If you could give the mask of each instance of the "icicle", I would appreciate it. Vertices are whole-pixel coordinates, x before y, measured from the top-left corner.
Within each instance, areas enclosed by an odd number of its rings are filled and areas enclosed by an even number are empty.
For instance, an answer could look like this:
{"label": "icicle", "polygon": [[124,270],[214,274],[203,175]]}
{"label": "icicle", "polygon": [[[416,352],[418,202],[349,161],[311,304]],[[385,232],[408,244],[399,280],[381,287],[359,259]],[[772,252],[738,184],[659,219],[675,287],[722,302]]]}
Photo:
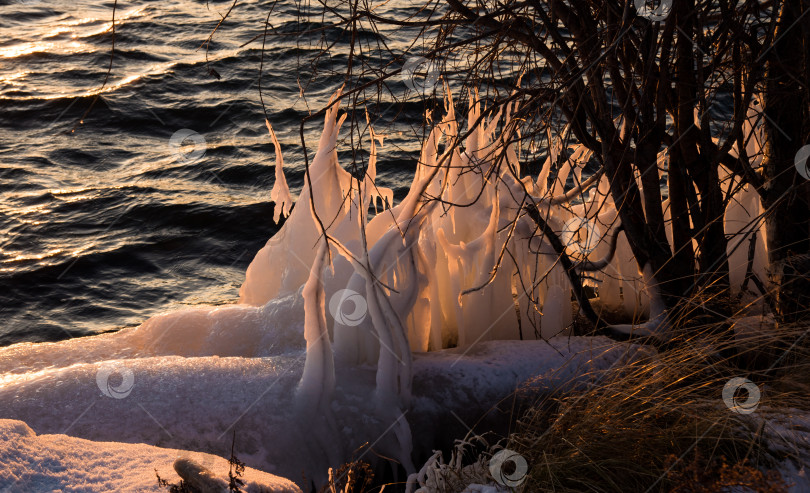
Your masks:
{"label": "icicle", "polygon": [[384,137],[383,135],[376,134],[370,123],[368,113],[366,113],[366,119],[370,136],[370,146],[369,161],[363,183],[364,204],[369,201],[373,206],[376,214],[377,210],[377,202],[379,198],[384,210],[387,203],[389,208],[393,206],[393,191],[388,188],[375,186],[375,182],[377,173],[377,140],[379,140],[379,145],[382,146]]}
{"label": "icicle", "polygon": [[[566,183],[574,164],[573,155],[572,153],[563,163],[558,170],[556,177],[549,190],[554,195],[559,194],[564,192]],[[576,149],[573,153],[576,154]]]}
{"label": "icicle", "polygon": [[293,201],[285,177],[283,170],[283,158],[280,146],[274,131],[269,121],[265,119],[266,126],[270,134],[272,142],[275,148],[276,161],[275,168],[275,182],[270,195],[271,201],[274,202],[274,214],[273,221],[278,224],[280,217],[288,217]]}
{"label": "icicle", "polygon": [[306,358],[302,377],[299,386],[299,398],[309,408],[328,409],[334,392],[335,380],[334,362],[332,352],[331,343],[326,325],[324,293],[322,277],[322,273],[327,255],[327,242],[323,237],[311,269],[309,278],[304,286],[303,295],[305,306],[304,336],[306,340]]}
{"label": "icicle", "polygon": [[548,339],[554,336],[561,335],[563,331],[567,326],[571,317],[571,301],[570,294],[566,297],[565,291],[558,285],[555,284],[550,287],[543,303],[543,314],[541,318],[541,334],[544,339]]}
{"label": "icicle", "polygon": [[303,288],[302,294],[304,299],[304,334],[306,342],[306,356],[303,372],[298,386],[296,398],[299,413],[309,421],[310,431],[316,449],[313,453],[324,454],[327,461],[334,463],[346,455],[341,445],[332,438],[339,435],[338,428],[331,408],[335,387],[335,370],[333,353],[325,316],[325,294],[322,276],[328,253],[328,244],[325,238],[320,238],[318,250],[311,268],[309,277]]}

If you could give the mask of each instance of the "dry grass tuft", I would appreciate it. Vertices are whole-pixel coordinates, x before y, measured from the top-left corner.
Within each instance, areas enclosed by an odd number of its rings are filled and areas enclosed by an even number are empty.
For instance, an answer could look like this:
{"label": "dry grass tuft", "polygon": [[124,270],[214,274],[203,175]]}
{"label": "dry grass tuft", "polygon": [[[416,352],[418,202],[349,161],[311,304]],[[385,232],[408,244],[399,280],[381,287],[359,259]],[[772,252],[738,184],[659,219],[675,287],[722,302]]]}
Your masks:
{"label": "dry grass tuft", "polygon": [[[519,422],[517,430],[510,438],[510,447],[525,456],[531,468],[523,491],[547,491],[564,492],[727,491],[734,486],[747,486],[750,491],[787,491],[774,465],[789,458],[801,465],[810,455],[784,435],[785,419],[781,419],[781,434],[772,432],[771,416],[785,418],[810,412],[810,344],[807,324],[752,328],[751,319],[744,319],[741,327],[714,324],[681,329],[678,337],[659,352],[633,359],[628,365],[590,375],[589,385],[539,401]],[[736,414],[725,405],[721,395],[724,386],[732,377],[744,377],[754,382],[762,392],[758,411],[753,414]],[[774,444],[773,435],[783,436],[785,444]],[[738,337],[729,337],[735,330],[745,332]]]}

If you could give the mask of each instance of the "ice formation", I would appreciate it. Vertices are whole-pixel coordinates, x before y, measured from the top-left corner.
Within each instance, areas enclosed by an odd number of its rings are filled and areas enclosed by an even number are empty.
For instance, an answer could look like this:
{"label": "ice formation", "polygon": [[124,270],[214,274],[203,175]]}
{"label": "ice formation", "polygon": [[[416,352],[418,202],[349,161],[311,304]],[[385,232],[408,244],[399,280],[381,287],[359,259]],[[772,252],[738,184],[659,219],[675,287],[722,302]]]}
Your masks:
{"label": "ice formation", "polygon": [[[550,175],[563,150],[559,139],[554,140],[539,178],[520,177],[519,149],[509,142],[515,103],[501,109],[490,118],[483,118],[480,102],[470,99],[467,134],[463,150],[458,141],[460,133],[452,99],[447,96],[445,118],[435,124],[423,147],[411,189],[401,204],[366,221],[369,201],[380,198],[373,181],[376,176],[376,137],[371,127],[371,155],[365,178],[355,184],[339,164],[334,147],[342,119],[337,119],[337,104],[327,112],[318,152],[309,170],[299,204],[285,227],[255,256],[241,290],[243,303],[260,304],[300,288],[315,260],[316,240],[324,234],[334,260],[323,280],[325,300],[344,288],[361,294],[369,304],[369,316],[359,323],[326,317],[337,359],[355,364],[379,362],[380,386],[406,395],[401,373],[390,360],[407,358],[406,344],[413,351],[435,350],[487,340],[548,338],[565,332],[572,322],[571,287],[556,255],[521,208],[528,203],[536,203],[554,230],[562,234],[574,224],[567,252],[578,261],[592,265],[607,257],[589,282],[597,289],[602,305],[642,318],[658,319],[662,308],[650,306],[655,297],[652,271],[645,274],[635,259],[623,232],[619,232],[614,246],[607,236],[617,222],[617,212],[609,192],[607,177],[597,174],[583,181],[582,172],[592,155],[582,144],[569,149],[551,181]],[[756,233],[754,273],[765,279],[766,255],[760,201],[755,191],[741,186],[726,169],[722,175],[731,198],[725,220],[732,270],[732,289],[741,289],[748,257],[748,240]],[[666,151],[659,154],[660,178],[669,162]],[[573,190],[565,188],[570,176],[577,185]],[[749,151],[753,157],[758,150],[755,145]]]}
{"label": "ice formation", "polygon": [[[549,172],[561,154],[562,144],[554,143],[538,180],[520,176],[519,151],[510,137],[515,130],[511,117],[518,103],[508,104],[486,119],[479,102],[471,96],[467,118],[467,135],[462,149],[454,104],[448,92],[444,118],[435,124],[423,147],[410,191],[401,204],[366,221],[371,199],[376,203],[376,137],[369,124],[372,151],[366,175],[356,182],[338,163],[335,147],[341,123],[336,103],[326,112],[324,130],[295,212],[282,231],[255,256],[241,291],[243,303],[260,304],[298,288],[311,266],[304,290],[307,307],[307,361],[300,389],[327,399],[333,393],[335,360],[347,365],[376,364],[376,395],[383,409],[407,410],[411,395],[411,351],[428,351],[500,339],[548,339],[566,332],[573,322],[571,285],[547,239],[535,234],[536,226],[523,210],[527,203],[535,204],[558,234],[575,223],[574,233],[587,239],[566,242],[569,254],[583,264],[599,265],[594,281],[603,305],[649,319],[642,324],[614,326],[617,330],[644,335],[665,332],[665,307],[650,265],[638,265],[622,232],[612,241],[605,235],[616,224],[618,214],[608,191],[607,178],[598,173],[583,181],[582,173],[592,154],[581,144],[568,152],[549,186]],[[759,198],[753,190],[739,185],[727,170],[723,175],[731,200],[725,217],[734,289],[741,290],[749,251],[738,247],[754,235],[754,272],[764,278],[766,255]],[[368,316],[360,320],[324,316],[324,301],[343,289],[360,295],[368,307]],[[398,456],[407,464],[409,431],[404,425],[397,434],[403,447]],[[668,164],[668,153],[659,154],[659,180]],[[289,252],[294,252],[299,263],[284,261]],[[573,175],[575,187],[566,191],[567,179]]]}
{"label": "ice formation", "polygon": [[[307,358],[300,390],[329,413],[321,399],[329,400],[335,386],[335,360],[347,365],[376,364],[376,395],[382,409],[408,409],[412,375],[411,351],[428,351],[498,339],[548,339],[566,332],[573,322],[571,285],[547,240],[535,234],[535,224],[522,211],[527,201],[536,204],[554,230],[560,233],[573,222],[575,235],[585,234],[586,240],[568,241],[569,255],[593,266],[605,257],[593,280],[605,306],[650,319],[644,324],[615,326],[617,330],[640,334],[660,334],[665,328],[665,312],[650,265],[639,267],[622,232],[612,241],[602,241],[619,216],[608,192],[607,178],[598,173],[583,181],[582,171],[592,155],[582,144],[569,151],[549,185],[549,173],[561,154],[562,144],[554,143],[538,180],[520,177],[519,151],[509,139],[517,103],[501,108],[491,118],[484,118],[480,103],[471,97],[463,150],[459,143],[460,130],[451,96],[447,96],[444,119],[436,123],[424,144],[410,191],[401,204],[368,220],[369,203],[381,197],[374,184],[376,173],[376,137],[370,125],[371,153],[365,178],[355,181],[339,164],[335,147],[342,120],[336,103],[326,112],[324,130],[295,211],[283,228],[253,259],[240,292],[244,303],[260,305],[305,285]],[[734,289],[741,287],[748,251],[736,247],[756,231],[750,224],[762,210],[755,192],[737,185],[728,172],[724,174],[732,199],[726,216],[726,230],[735,240],[730,243]],[[325,301],[344,290],[361,296],[369,315],[359,320],[325,314]],[[761,233],[757,240],[755,270],[763,274],[764,242]],[[398,458],[408,458],[408,429],[404,424],[397,435],[403,447]],[[666,168],[668,156],[664,151],[659,155],[660,173]],[[572,191],[565,186],[571,175],[577,185]]]}
{"label": "ice formation", "polygon": [[[284,177],[282,150],[269,122],[265,122],[276,152],[276,181],[272,191],[275,220],[289,216],[281,229],[258,252],[248,268],[238,304],[224,307],[202,307],[156,316],[132,330],[52,344],[20,344],[0,349],[0,416],[24,419],[39,432],[65,427],[86,438],[146,442],[157,436],[165,443],[192,449],[221,447],[224,434],[237,425],[258,437],[249,438],[247,458],[256,464],[297,478],[304,463],[314,477],[350,457],[352,446],[381,437],[374,450],[397,460],[410,473],[416,472],[411,461],[416,436],[431,427],[430,419],[447,409],[482,411],[529,377],[563,367],[580,357],[591,366],[614,361],[628,349],[598,338],[554,338],[568,333],[573,321],[572,287],[554,249],[523,210],[532,202],[554,232],[567,238],[567,253],[588,270],[602,305],[648,321],[616,328],[627,332],[655,334],[665,330],[665,313],[650,266],[639,267],[617,222],[618,215],[603,174],[582,175],[591,155],[582,145],[567,149],[554,138],[538,179],[521,175],[520,151],[513,142],[515,102],[487,116],[478,101],[470,100],[464,147],[452,97],[446,97],[445,117],[435,123],[422,148],[410,191],[397,205],[390,190],[375,185],[379,137],[369,125],[370,157],[364,176],[356,179],[338,163],[337,139],[346,115],[339,116],[339,90],[325,112],[323,132],[295,208]],[[755,191],[739,185],[727,170],[723,172],[731,199],[726,215],[733,289],[742,290],[751,240],[754,247],[753,271],[764,279],[766,255],[761,203]],[[116,406],[116,400],[98,400],[95,377],[102,363],[128,367],[136,376],[131,398],[138,406]],[[95,406],[93,427],[81,422],[85,405]],[[606,348],[597,356],[586,353],[595,340]],[[665,169],[668,157],[662,152],[659,171]],[[474,386],[476,401],[468,401]]]}

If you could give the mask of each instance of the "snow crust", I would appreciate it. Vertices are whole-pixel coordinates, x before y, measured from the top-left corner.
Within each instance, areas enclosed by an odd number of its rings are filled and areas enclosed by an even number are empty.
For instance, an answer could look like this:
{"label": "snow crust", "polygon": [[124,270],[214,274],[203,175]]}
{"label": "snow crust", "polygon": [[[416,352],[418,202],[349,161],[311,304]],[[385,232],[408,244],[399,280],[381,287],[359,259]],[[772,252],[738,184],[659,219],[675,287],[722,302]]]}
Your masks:
{"label": "snow crust", "polygon": [[[180,481],[172,466],[177,458],[187,458],[199,463],[204,463],[219,476],[227,477],[228,463],[226,459],[214,455],[157,447],[148,445],[90,441],[61,434],[37,434],[23,422],[0,418],[0,491],[17,492],[34,492],[57,491],[68,493],[93,492],[164,492],[168,490],[158,486],[156,472],[164,479],[175,484]],[[245,482],[244,491],[251,493],[263,492],[272,493],[301,493],[301,489],[288,480],[247,467],[242,478]]]}
{"label": "snow crust", "polygon": [[[391,425],[407,419],[413,431],[414,457],[418,460],[431,454],[435,438],[455,413],[471,424],[484,415],[496,418],[491,408],[510,396],[517,387],[534,388],[537,393],[571,384],[576,378],[586,378],[591,370],[609,367],[633,352],[633,346],[617,344],[603,338],[558,338],[551,341],[495,341],[476,344],[466,352],[454,349],[415,355],[412,406],[405,412],[391,407],[386,414],[368,394],[375,384],[375,368],[338,366],[335,396],[330,405],[331,413],[302,413],[295,398],[306,355],[303,346],[284,355],[258,358],[157,356],[73,364],[9,375],[0,390],[0,416],[22,420],[39,434],[66,434],[93,440],[151,444],[168,448],[200,451],[228,457],[233,433],[236,429],[236,455],[249,466],[294,480],[304,489],[310,487],[302,479],[302,470],[310,479],[323,482],[328,467],[336,467],[365,442],[373,443],[374,452],[386,456],[398,453],[401,442]],[[119,399],[105,396],[96,381],[100,368],[110,364],[131,370],[135,380],[129,394]],[[375,461],[376,453],[366,453],[363,460]],[[120,386],[120,377],[112,385]]]}

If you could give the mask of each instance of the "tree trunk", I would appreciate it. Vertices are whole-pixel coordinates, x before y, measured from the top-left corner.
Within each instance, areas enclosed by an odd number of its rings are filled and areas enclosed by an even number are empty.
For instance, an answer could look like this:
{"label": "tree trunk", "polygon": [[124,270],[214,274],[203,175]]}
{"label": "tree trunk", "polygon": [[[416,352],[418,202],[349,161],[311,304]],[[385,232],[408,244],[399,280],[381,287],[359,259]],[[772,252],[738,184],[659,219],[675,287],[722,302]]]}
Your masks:
{"label": "tree trunk", "polygon": [[810,295],[802,289],[792,289],[794,276],[782,276],[783,267],[792,256],[810,253],[810,183],[797,172],[795,159],[798,152],[808,141],[810,126],[810,102],[808,87],[808,70],[810,14],[803,16],[810,4],[807,0],[786,0],[783,5],[775,36],[775,42],[767,56],[767,73],[764,98],[764,116],[765,141],[764,175],[767,191],[765,204],[769,211],[766,217],[767,241],[770,261],[779,292],[778,301],[778,312],[784,320],[795,320],[799,308],[808,301],[799,299]]}
{"label": "tree trunk", "polygon": [[682,161],[676,165],[687,171],[689,177],[697,187],[700,195],[692,202],[691,213],[695,231],[690,235],[698,241],[697,257],[700,273],[690,291],[696,288],[709,289],[715,293],[727,290],[729,283],[727,251],[723,220],[722,196],[716,167],[712,169],[709,164],[708,149],[701,145],[701,131],[696,124],[694,113],[696,109],[707,111],[699,106],[703,84],[698,81],[695,42],[698,26],[694,0],[675,2],[675,13],[679,30],[676,43],[677,56],[676,65],[676,95],[678,103],[675,122],[678,147],[675,156]]}

